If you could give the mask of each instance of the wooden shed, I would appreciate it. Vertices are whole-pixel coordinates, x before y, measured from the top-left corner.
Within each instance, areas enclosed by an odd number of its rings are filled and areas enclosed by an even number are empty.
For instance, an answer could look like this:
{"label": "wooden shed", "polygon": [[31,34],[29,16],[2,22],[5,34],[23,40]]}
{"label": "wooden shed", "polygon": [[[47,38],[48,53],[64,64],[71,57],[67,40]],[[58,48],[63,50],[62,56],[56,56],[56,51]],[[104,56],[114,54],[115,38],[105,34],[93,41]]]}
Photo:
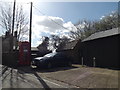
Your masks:
{"label": "wooden shed", "polygon": [[119,68],[119,63],[120,57],[119,59],[120,55],[119,57],[120,43],[119,45],[120,41],[120,30],[117,28],[116,28],[109,30],[100,32],[93,34],[87,38],[82,41],[82,50],[80,51],[81,53],[81,58],[83,58],[83,61],[84,65],[90,66],[94,66],[95,63],[95,66],[99,67],[112,68]]}

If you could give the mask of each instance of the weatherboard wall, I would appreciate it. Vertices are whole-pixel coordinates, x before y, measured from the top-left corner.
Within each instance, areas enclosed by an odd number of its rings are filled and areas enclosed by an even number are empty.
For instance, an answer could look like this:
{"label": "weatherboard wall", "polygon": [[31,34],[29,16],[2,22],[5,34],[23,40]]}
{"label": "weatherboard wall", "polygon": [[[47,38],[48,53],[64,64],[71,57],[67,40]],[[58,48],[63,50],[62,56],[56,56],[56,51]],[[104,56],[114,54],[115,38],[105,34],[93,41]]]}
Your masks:
{"label": "weatherboard wall", "polygon": [[116,34],[118,35],[106,36],[108,37],[98,38],[93,40],[83,41],[82,43],[81,58],[83,57],[84,64],[88,66],[94,66],[94,59],[95,61],[95,66],[99,67],[114,68],[119,68],[119,51],[120,47],[119,49],[120,43],[119,45],[120,34]]}

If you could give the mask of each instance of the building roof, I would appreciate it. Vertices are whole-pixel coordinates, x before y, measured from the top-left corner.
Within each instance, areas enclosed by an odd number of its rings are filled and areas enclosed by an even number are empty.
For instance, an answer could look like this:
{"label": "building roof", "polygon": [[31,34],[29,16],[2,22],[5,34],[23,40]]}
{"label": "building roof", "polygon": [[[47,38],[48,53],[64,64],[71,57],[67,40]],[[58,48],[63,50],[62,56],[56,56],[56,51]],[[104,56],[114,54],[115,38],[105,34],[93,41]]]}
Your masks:
{"label": "building roof", "polygon": [[115,29],[112,29],[104,31],[98,32],[93,34],[87,38],[83,40],[82,41],[82,42],[96,39],[106,37],[115,35],[120,34],[120,30],[117,28],[113,28]]}
{"label": "building roof", "polygon": [[74,48],[78,42],[78,40],[74,40],[74,41],[69,42],[64,45],[63,47],[60,47],[56,50],[58,51],[69,50],[74,49]]}
{"label": "building roof", "polygon": [[38,51],[40,50],[36,47],[31,47],[31,51]]}

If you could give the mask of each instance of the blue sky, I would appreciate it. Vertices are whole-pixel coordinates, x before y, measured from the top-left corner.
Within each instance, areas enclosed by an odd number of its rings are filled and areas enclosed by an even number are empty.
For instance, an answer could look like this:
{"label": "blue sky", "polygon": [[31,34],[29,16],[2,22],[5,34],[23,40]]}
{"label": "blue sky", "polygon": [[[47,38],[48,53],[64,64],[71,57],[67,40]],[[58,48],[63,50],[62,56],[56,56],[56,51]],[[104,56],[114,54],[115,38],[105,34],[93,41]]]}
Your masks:
{"label": "blue sky", "polygon": [[[78,22],[80,20],[88,20],[92,21],[96,20],[100,20],[101,17],[110,14],[112,12],[117,10],[118,8],[118,3],[116,2],[47,2],[43,3],[39,2],[40,3],[36,2],[38,3],[34,3],[34,6],[38,9],[33,8],[33,14],[35,15],[33,19],[35,20],[34,23],[33,39],[32,40],[33,44],[31,45],[36,46],[40,43],[40,36],[49,36],[49,34],[55,34],[65,36],[69,36],[65,33],[69,33],[70,30],[75,30],[74,24]],[[66,30],[58,25],[57,25],[49,19],[50,18],[55,21],[59,23],[60,25],[65,27],[69,29]],[[44,13],[46,15],[44,16],[48,16],[48,17],[44,17],[40,12]],[[57,29],[54,28],[57,27]],[[54,25],[55,27],[52,26]]]}
{"label": "blue sky", "polygon": [[55,16],[63,18],[66,22],[71,21],[72,23],[76,23],[79,19],[81,20],[85,19],[90,20],[99,20],[101,16],[106,15],[118,9],[118,3],[116,2],[51,2],[49,3],[48,1],[47,3],[43,3],[39,5],[39,4],[35,7],[37,7],[44,13],[49,16]]}
{"label": "blue sky", "polygon": [[[88,20],[92,21],[96,20],[100,20],[101,17],[109,14],[114,11],[118,10],[118,2],[84,2],[59,2],[40,2],[36,0],[32,0],[34,6],[33,9],[33,20],[32,25],[33,23],[32,30],[32,46],[37,46],[41,43],[40,38],[43,36],[49,36],[51,34],[55,34],[61,36],[65,36],[69,37],[67,33],[71,32],[69,31],[72,30],[76,30],[75,26],[73,25],[76,23],[80,20]],[[20,0],[22,3],[24,6],[23,9],[27,11],[25,12],[29,14],[30,8],[30,4],[28,4],[27,0],[26,1],[26,3],[25,0]],[[13,2],[15,0],[8,0],[9,2]],[[61,25],[58,25],[55,23],[56,22],[60,24]],[[40,12],[44,13],[46,15],[41,14]],[[18,3],[19,3],[18,0],[16,0],[17,2]],[[65,27],[65,28],[60,27],[62,26]],[[31,0],[29,0],[28,1],[30,2]],[[23,3],[25,2],[25,4],[24,5]],[[28,35],[24,36],[27,37]],[[54,22],[52,20],[56,21]],[[68,29],[65,29],[66,27]],[[4,1],[6,0],[2,0]],[[0,32],[1,34],[1,30]],[[35,9],[36,8],[38,9]]]}

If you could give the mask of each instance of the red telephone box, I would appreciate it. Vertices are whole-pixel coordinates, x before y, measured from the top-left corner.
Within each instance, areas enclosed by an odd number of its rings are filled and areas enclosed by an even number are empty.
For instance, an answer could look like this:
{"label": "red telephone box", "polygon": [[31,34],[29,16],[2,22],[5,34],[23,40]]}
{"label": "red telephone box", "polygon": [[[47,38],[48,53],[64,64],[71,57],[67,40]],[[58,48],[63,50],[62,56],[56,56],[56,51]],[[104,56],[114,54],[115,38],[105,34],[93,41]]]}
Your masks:
{"label": "red telephone box", "polygon": [[31,60],[30,56],[31,52],[30,47],[30,43],[28,42],[20,42],[19,45],[19,65],[30,65],[30,60],[31,62],[30,58]]}

